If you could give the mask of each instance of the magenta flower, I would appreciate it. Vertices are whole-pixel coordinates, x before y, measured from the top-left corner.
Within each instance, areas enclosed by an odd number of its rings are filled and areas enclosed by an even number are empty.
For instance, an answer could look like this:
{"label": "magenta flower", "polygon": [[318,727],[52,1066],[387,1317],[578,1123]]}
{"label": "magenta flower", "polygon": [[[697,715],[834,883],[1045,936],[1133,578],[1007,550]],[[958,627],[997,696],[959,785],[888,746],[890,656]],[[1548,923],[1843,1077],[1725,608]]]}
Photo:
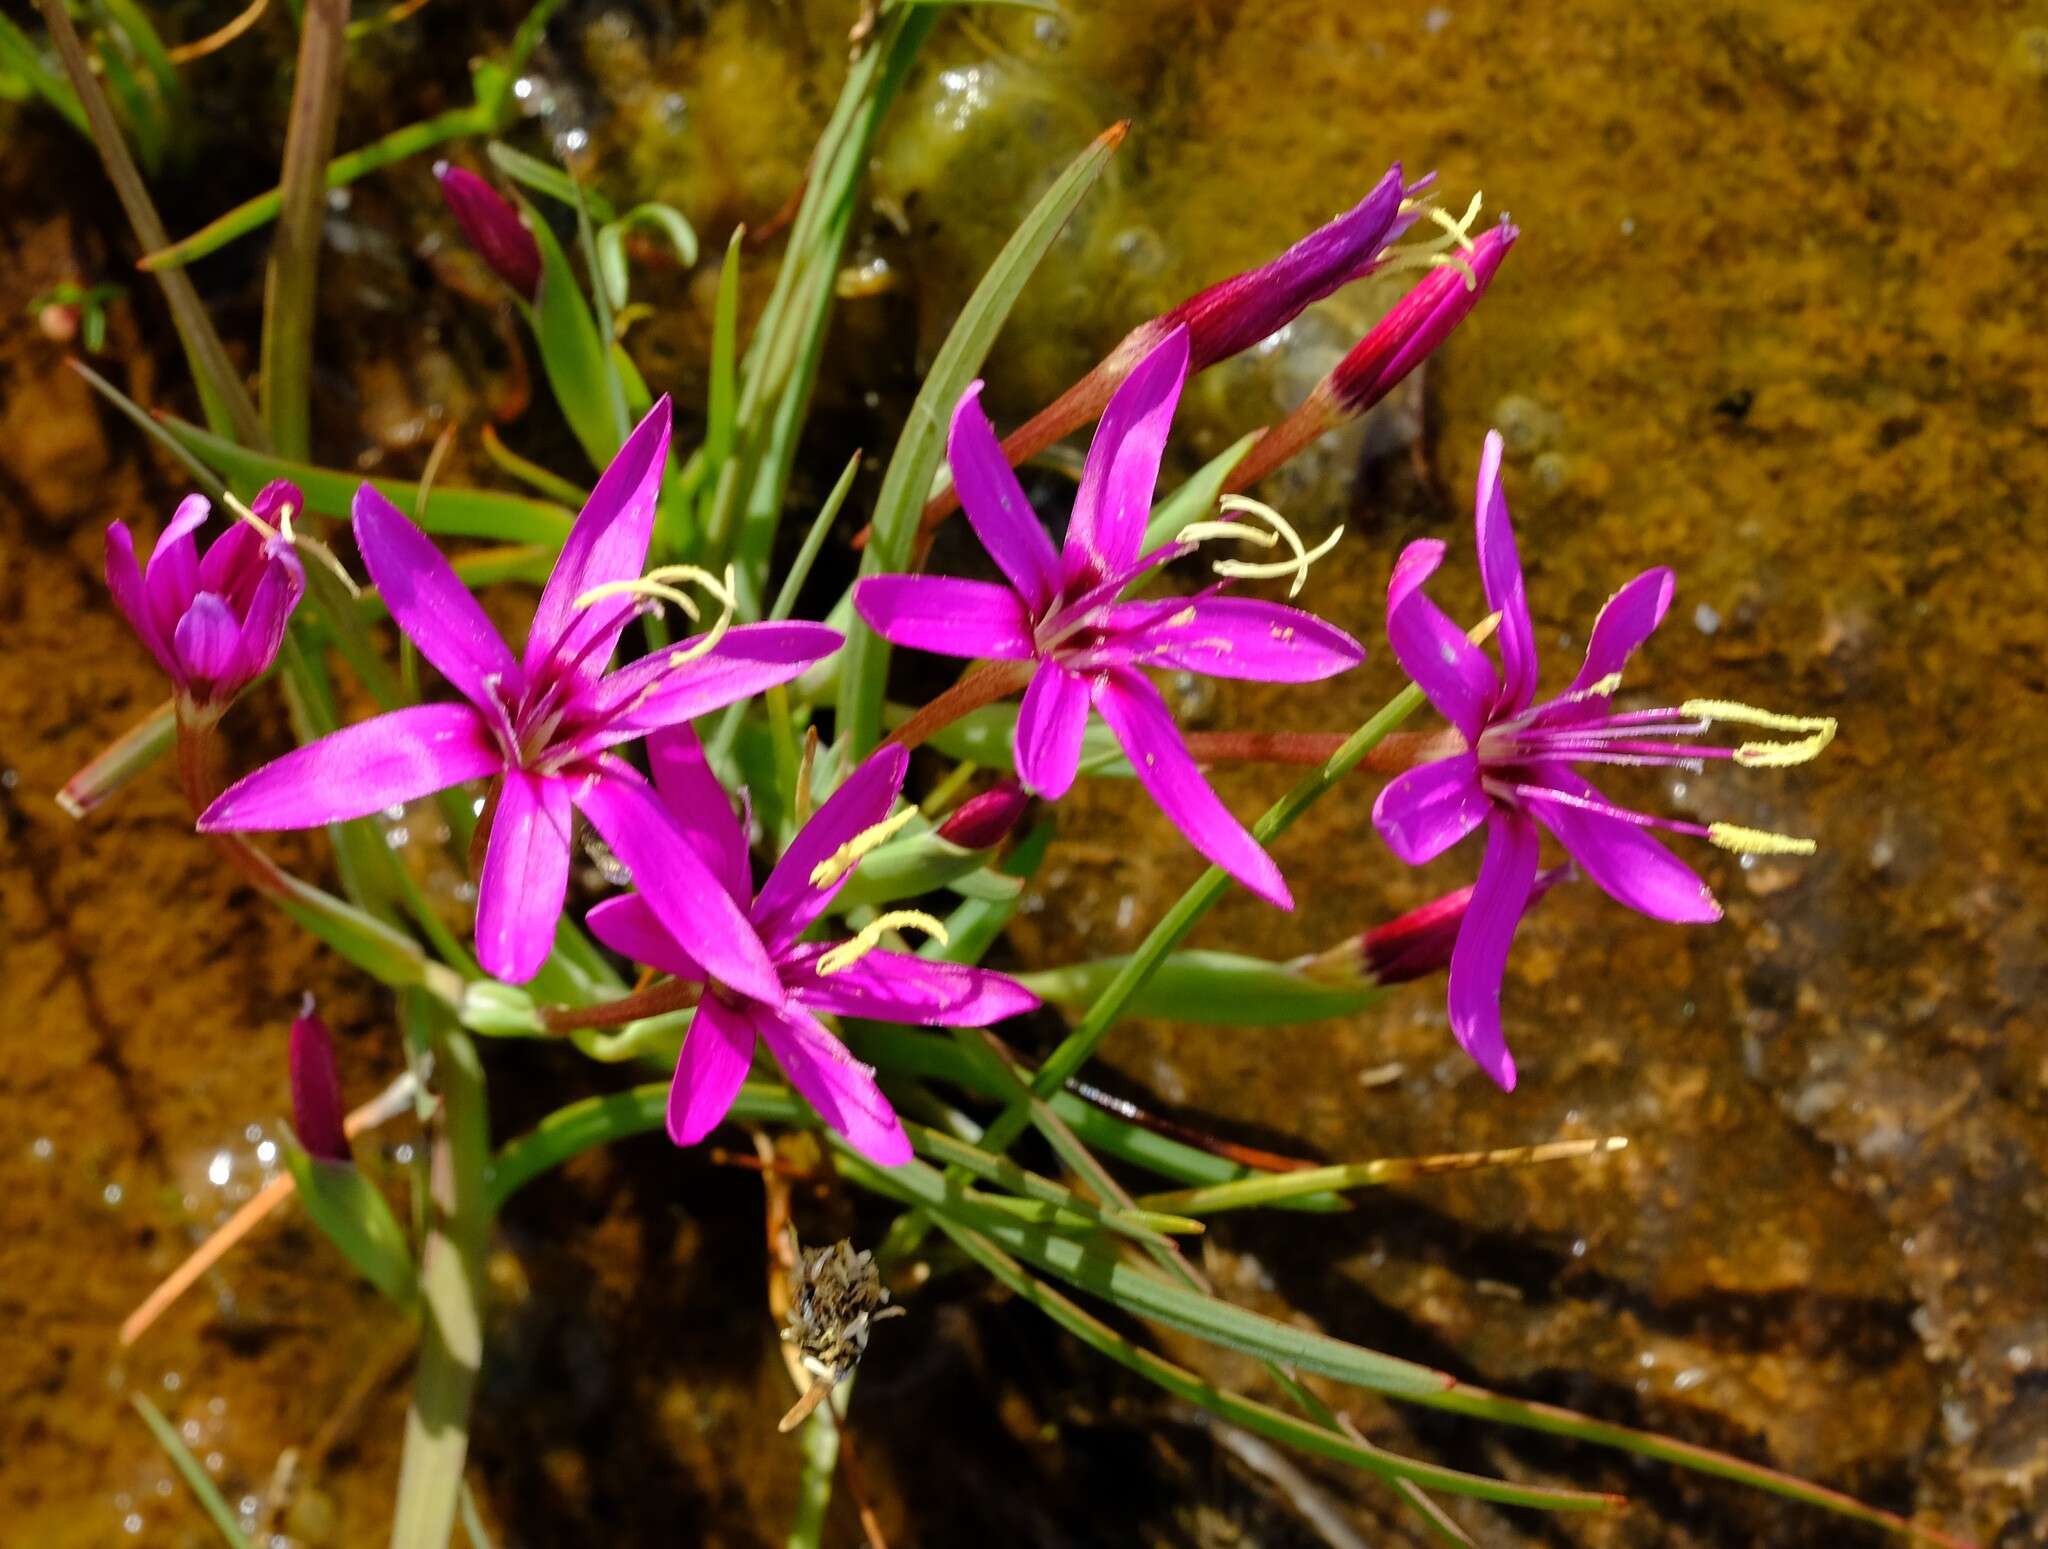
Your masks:
{"label": "magenta flower", "polygon": [[202,831],[304,828],[357,817],[471,780],[500,781],[479,887],[476,933],[479,960],[492,977],[523,983],[545,962],[567,892],[574,810],[581,810],[635,875],[674,878],[657,896],[670,928],[705,940],[706,961],[725,980],[773,1002],[780,998],[773,967],[722,890],[714,886],[643,778],[612,749],[655,729],[680,723],[794,678],[842,642],[836,631],[806,623],[745,625],[653,653],[615,671],[607,671],[617,641],[641,599],[588,594],[637,578],[648,547],[671,430],[665,397],[627,439],[574,524],[538,604],[522,657],[515,657],[447,561],[422,532],[366,483],[353,501],[356,541],[397,625],[464,698],[387,712],[293,751],[229,787],[200,817]]}
{"label": "magenta flower", "polygon": [[289,1067],[294,1131],[301,1147],[314,1159],[348,1164],[352,1159],[346,1135],[340,1080],[330,1032],[315,1010],[314,996],[305,995],[300,1013],[291,1024],[289,1043]]}
{"label": "magenta flower", "polygon": [[542,273],[542,261],[537,243],[523,223],[517,210],[480,176],[442,161],[433,168],[446,204],[470,244],[492,270],[526,301],[536,300]]}
{"label": "magenta flower", "polygon": [[758,892],[754,889],[745,835],[692,730],[679,726],[648,739],[655,786],[715,888],[729,904],[754,951],[773,964],[780,992],[770,999],[727,979],[710,955],[729,948],[700,929],[676,929],[662,896],[699,884],[672,872],[642,872],[638,891],[599,904],[586,919],[596,938],[632,960],[706,987],[678,1061],[669,1099],[667,1129],[677,1145],[695,1144],[724,1119],[749,1068],[756,1041],[764,1042],[795,1089],[857,1150],[882,1166],[907,1162],[912,1151],[896,1115],[866,1067],[817,1019],[819,1012],[923,1025],[984,1026],[1037,1007],[1038,998],[1002,974],[879,948],[880,933],[894,924],[938,925],[911,910],[881,915],[849,943],[803,942],[803,934],[831,903],[867,846],[887,835],[883,823],[903,784],[909,756],[901,747],[887,747],[858,768],[802,828]]}
{"label": "magenta flower", "polygon": [[[1451,959],[1448,1002],[1452,1029],[1463,1047],[1503,1089],[1513,1089],[1516,1069],[1502,1033],[1499,1001],[1507,950],[1536,889],[1540,826],[1553,834],[1587,876],[1616,900],[1652,918],[1677,923],[1712,923],[1721,912],[1706,883],[1646,830],[1658,828],[1699,837],[1738,853],[1812,853],[1812,842],[1720,823],[1705,825],[1639,813],[1612,804],[1576,771],[1579,765],[1672,765],[1698,770],[1708,758],[1728,758],[1746,767],[1786,767],[1814,757],[1835,734],[1833,719],[1781,715],[1727,702],[1694,700],[1672,707],[1616,712],[1612,700],[1625,662],[1664,619],[1675,585],[1669,568],[1647,570],[1611,597],[1595,621],[1578,675],[1564,692],[1537,704],[1538,654],[1501,477],[1502,439],[1496,431],[1486,438],[1476,497],[1477,546],[1485,596],[1499,617],[1500,673],[1421,589],[1445,554],[1440,540],[1418,540],[1403,550],[1390,583],[1386,628],[1397,660],[1462,736],[1466,750],[1407,771],[1382,790],[1372,814],[1380,835],[1404,862],[1421,865],[1484,824],[1488,843]],[[1717,747],[1688,742],[1719,722],[1799,734],[1798,740]]]}
{"label": "magenta flower", "polygon": [[303,496],[290,482],[278,481],[263,488],[249,509],[263,526],[239,520],[200,556],[193,535],[210,514],[209,501],[197,494],[186,497],[155,544],[145,569],[138,566],[132,534],[123,522],[111,522],[105,536],[105,575],[116,605],[174,683],[182,713],[204,719],[216,716],[253,680],[269,669],[279,652],[288,620],[304,592],[304,570],[289,538],[292,515],[303,507]]}
{"label": "magenta flower", "polygon": [[1119,601],[1134,579],[1191,546],[1173,543],[1139,554],[1166,437],[1189,366],[1188,331],[1178,327],[1136,367],[1108,404],[1088,454],[1062,552],[1055,552],[996,441],[973,384],[954,411],[949,442],[949,462],[968,518],[1009,585],[918,575],[879,575],[858,583],[854,600],[861,617],[886,640],[946,655],[1035,662],[1013,735],[1016,767],[1026,790],[1056,800],[1074,783],[1090,705],[1109,725],[1146,790],[1198,851],[1269,902],[1292,907],[1280,871],[1210,789],[1179,735],[1165,703],[1140,668],[1153,666],[1255,681],[1304,683],[1340,673],[1362,660],[1363,649],[1345,633],[1298,609],[1210,590],[1191,598]]}

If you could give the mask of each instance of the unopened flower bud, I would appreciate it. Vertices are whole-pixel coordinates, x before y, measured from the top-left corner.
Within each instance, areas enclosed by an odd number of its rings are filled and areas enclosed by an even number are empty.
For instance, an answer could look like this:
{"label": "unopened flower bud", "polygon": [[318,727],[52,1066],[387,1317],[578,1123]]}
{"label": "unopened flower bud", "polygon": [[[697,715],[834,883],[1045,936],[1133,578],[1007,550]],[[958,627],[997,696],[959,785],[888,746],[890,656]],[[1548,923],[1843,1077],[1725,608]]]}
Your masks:
{"label": "unopened flower bud", "polygon": [[526,300],[536,298],[543,266],[539,249],[516,209],[479,176],[443,161],[434,170],[445,200],[465,238],[492,270]]}
{"label": "unopened flower bud", "polygon": [[315,1010],[313,996],[306,994],[300,1014],[291,1025],[289,1055],[294,1130],[302,1148],[315,1159],[345,1163],[352,1160],[346,1136],[339,1075],[330,1032]]}
{"label": "unopened flower bud", "polygon": [[[1418,979],[1446,970],[1475,889],[1468,886],[1446,894],[1316,955],[1303,964],[1304,974],[1329,984],[1360,984],[1385,987]],[[1536,877],[1530,896],[1530,906],[1553,886],[1576,875],[1569,865],[1546,869]]]}
{"label": "unopened flower bud", "polygon": [[1006,778],[995,786],[965,801],[938,826],[938,837],[963,849],[974,851],[992,849],[1011,833],[1025,814],[1031,799],[1017,780]]}
{"label": "unopened flower bud", "polygon": [[1504,221],[1482,234],[1464,255],[1442,257],[1329,375],[1327,389],[1345,415],[1356,417],[1377,403],[1456,328],[1478,303],[1518,235],[1518,228]]}

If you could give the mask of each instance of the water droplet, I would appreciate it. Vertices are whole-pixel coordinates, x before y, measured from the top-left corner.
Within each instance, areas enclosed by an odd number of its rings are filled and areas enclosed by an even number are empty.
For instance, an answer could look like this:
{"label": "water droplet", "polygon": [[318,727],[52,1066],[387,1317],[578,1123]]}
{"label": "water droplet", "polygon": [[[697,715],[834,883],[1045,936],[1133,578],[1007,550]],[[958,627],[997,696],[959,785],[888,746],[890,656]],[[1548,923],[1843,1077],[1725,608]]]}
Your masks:
{"label": "water droplet", "polygon": [[1423,19],[1424,30],[1433,35],[1443,32],[1453,21],[1453,13],[1448,7],[1436,6],[1426,12]]}
{"label": "water droplet", "polygon": [[233,1156],[224,1149],[216,1152],[209,1162],[207,1170],[207,1180],[217,1188],[226,1186],[233,1172]]}
{"label": "water droplet", "polygon": [[130,1512],[123,1519],[123,1529],[131,1535],[138,1535],[142,1532],[144,1525],[144,1519],[140,1513]]}
{"label": "water droplet", "polygon": [[258,1124],[252,1123],[245,1128],[244,1133],[245,1139],[253,1144],[261,1139],[263,1134],[262,1127]]}
{"label": "water droplet", "polygon": [[163,1376],[161,1380],[165,1392],[176,1393],[182,1385],[182,1376],[176,1371],[168,1371]]}
{"label": "water droplet", "polygon": [[258,1144],[256,1148],[256,1155],[259,1163],[266,1167],[272,1166],[276,1160],[278,1149],[276,1143],[266,1139]]}
{"label": "water droplet", "polygon": [[394,1148],[393,1155],[396,1162],[402,1165],[411,1163],[414,1158],[415,1152],[413,1145],[409,1143],[401,1143]]}
{"label": "water droplet", "polygon": [[108,1183],[102,1191],[102,1197],[105,1203],[111,1207],[118,1206],[124,1198],[124,1191],[120,1183]]}
{"label": "water droplet", "polygon": [[54,1155],[54,1144],[48,1136],[35,1138],[31,1146],[31,1154],[37,1161],[48,1161]]}
{"label": "water droplet", "polygon": [[1711,635],[1717,632],[1722,621],[1721,615],[1709,605],[1703,602],[1695,607],[1693,618],[1695,626],[1702,634]]}

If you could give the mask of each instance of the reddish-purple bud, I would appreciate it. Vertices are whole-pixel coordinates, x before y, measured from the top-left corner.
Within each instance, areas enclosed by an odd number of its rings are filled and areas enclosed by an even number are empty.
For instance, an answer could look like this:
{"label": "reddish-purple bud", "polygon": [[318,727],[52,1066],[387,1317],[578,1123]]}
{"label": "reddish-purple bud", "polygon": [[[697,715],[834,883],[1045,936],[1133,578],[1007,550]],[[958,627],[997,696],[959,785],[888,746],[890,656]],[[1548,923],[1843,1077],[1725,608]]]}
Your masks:
{"label": "reddish-purple bud", "polygon": [[294,1130],[303,1149],[315,1159],[345,1163],[352,1160],[346,1136],[339,1074],[329,1029],[315,1011],[311,993],[305,996],[300,1015],[291,1023],[289,1057]]}
{"label": "reddish-purple bud", "polygon": [[996,785],[964,802],[940,824],[937,830],[938,837],[963,849],[974,851],[991,849],[1011,833],[1023,816],[1032,800],[1017,780],[1006,778]]}
{"label": "reddish-purple bud", "polygon": [[1444,256],[1337,366],[1327,380],[1328,392],[1346,416],[1360,415],[1383,398],[1457,327],[1479,301],[1518,235],[1518,229],[1505,220],[1479,237],[1468,253]]}
{"label": "reddish-purple bud", "polygon": [[[1328,983],[1385,987],[1423,978],[1447,969],[1474,891],[1469,885],[1431,901],[1303,961],[1302,969],[1310,977]],[[1536,878],[1530,896],[1530,907],[1552,887],[1576,875],[1573,867],[1566,865],[1543,870]]]}
{"label": "reddish-purple bud", "polygon": [[[1429,178],[1405,189],[1397,162],[1362,200],[1349,211],[1313,231],[1266,264],[1204,288],[1140,329],[1147,347],[1182,323],[1189,327],[1191,374],[1239,353],[1288,325],[1311,305],[1375,268],[1385,248],[1413,224],[1418,212],[1401,206],[1428,186]],[[1142,347],[1132,352],[1132,364],[1147,351]],[[1116,353],[1121,358],[1129,347],[1128,341]]]}
{"label": "reddish-purple bud", "polygon": [[536,298],[543,266],[539,249],[516,209],[479,176],[443,161],[434,168],[445,201],[468,242],[496,274],[527,300]]}

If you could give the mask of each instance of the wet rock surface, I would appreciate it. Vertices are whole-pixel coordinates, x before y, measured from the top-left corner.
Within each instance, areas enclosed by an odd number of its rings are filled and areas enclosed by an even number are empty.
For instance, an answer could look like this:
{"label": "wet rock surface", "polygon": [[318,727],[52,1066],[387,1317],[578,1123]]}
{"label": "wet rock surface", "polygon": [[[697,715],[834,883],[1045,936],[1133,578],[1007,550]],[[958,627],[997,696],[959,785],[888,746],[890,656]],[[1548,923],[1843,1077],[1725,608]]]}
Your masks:
{"label": "wet rock surface", "polygon": [[[884,143],[805,463],[826,480],[855,445],[879,446],[969,285],[1038,188],[1107,121],[1136,121],[1114,175],[1051,255],[989,363],[991,406],[1014,423],[1143,317],[1347,205],[1394,156],[1511,211],[1526,233],[1485,305],[1435,363],[1402,431],[1305,468],[1281,502],[1307,533],[1350,528],[1302,599],[1374,644],[1365,669],[1315,690],[1216,690],[1202,724],[1348,731],[1398,685],[1377,627],[1388,565],[1411,536],[1450,541],[1441,600],[1478,615],[1467,496],[1484,429],[1501,424],[1537,630],[1558,683],[1606,594],[1649,563],[1679,569],[1678,604],[1630,676],[1647,705],[1700,694],[1840,717],[1841,740],[1811,768],[1606,781],[1635,804],[1820,836],[1812,862],[1694,854],[1729,914],[1707,930],[1653,926],[1583,886],[1558,890],[1523,926],[1505,993],[1522,1086],[1500,1095],[1451,1044],[1436,988],[1413,986],[1367,1017],[1277,1032],[1134,1024],[1112,1035],[1100,1079],[1184,1120],[1299,1154],[1347,1160],[1625,1133],[1618,1156],[1400,1185],[1336,1220],[1223,1219],[1203,1248],[1226,1295],[1502,1387],[1765,1459],[1992,1544],[2048,1533],[2048,1025],[2044,548],[2043,82],[2027,8],[1778,7],[1179,5],[1149,3],[1051,20],[986,12],[943,26]],[[283,1450],[314,1454],[280,1530],[309,1545],[381,1543],[403,1400],[405,1333],[301,1223],[267,1227],[124,1358],[112,1329],[255,1181],[284,1106],[283,1032],[299,989],[320,991],[358,1098],[393,1068],[388,1008],[278,924],[190,837],[167,770],[76,826],[48,796],[161,691],[96,582],[105,519],[155,528],[183,486],[68,373],[25,309],[52,282],[119,275],[129,253],[86,149],[4,105],[9,152],[0,168],[0,629],[0,919],[0,1509],[26,1542],[208,1541],[121,1394],[151,1393],[236,1499],[262,1499]],[[794,1490],[752,1177],[649,1141],[575,1163],[508,1214],[494,1263],[494,1343],[472,1473],[500,1542],[780,1543]],[[875,1338],[854,1414],[867,1483],[894,1542],[1312,1544],[1324,1493],[1370,1543],[1424,1542],[1390,1497],[1308,1464],[1289,1480],[1048,1334],[1033,1312],[941,1275]],[[715,252],[733,221],[770,222],[836,87],[850,7],[571,8],[537,65],[536,149],[583,131],[602,182],[682,206]],[[421,256],[447,241],[423,169],[360,185],[327,293],[319,424],[325,461],[414,469],[439,427],[500,410],[506,366],[490,311],[450,297]],[[1806,1509],[1587,1450],[1349,1398],[1370,1436],[1460,1464],[1625,1491],[1639,1504],[1618,1519],[1553,1521],[1458,1508],[1482,1542],[1833,1544],[1855,1536]],[[1130,948],[1200,867],[1128,785],[1083,784],[1011,945],[1027,964]],[[1309,813],[1275,850],[1303,904],[1292,917],[1232,895],[1195,940],[1278,955],[1317,948],[1470,877],[1472,846],[1410,874],[1371,837],[1363,777]],[[1312,311],[1292,345],[1218,370],[1191,389],[1183,467],[1278,413],[1377,308],[1361,289]],[[705,277],[653,273],[637,338],[659,384],[701,395]],[[178,401],[178,371],[155,300],[137,286],[113,333],[120,378],[143,401]],[[509,1134],[589,1078],[547,1050],[491,1049],[498,1123]],[[204,274],[230,334],[253,339],[253,248]],[[874,1235],[884,1215],[798,1190],[806,1230]],[[246,759],[282,742],[282,710],[261,696],[235,713]],[[1245,815],[1287,786],[1270,768],[1218,777]],[[428,10],[416,55],[457,58],[478,39]],[[1169,1340],[1176,1356],[1257,1391],[1259,1373]],[[167,194],[173,229],[196,226],[226,194]],[[353,105],[349,143],[404,117]],[[560,445],[552,411],[533,413],[520,444]],[[423,100],[389,43],[371,64]],[[831,1541],[859,1541],[842,1493]]]}

